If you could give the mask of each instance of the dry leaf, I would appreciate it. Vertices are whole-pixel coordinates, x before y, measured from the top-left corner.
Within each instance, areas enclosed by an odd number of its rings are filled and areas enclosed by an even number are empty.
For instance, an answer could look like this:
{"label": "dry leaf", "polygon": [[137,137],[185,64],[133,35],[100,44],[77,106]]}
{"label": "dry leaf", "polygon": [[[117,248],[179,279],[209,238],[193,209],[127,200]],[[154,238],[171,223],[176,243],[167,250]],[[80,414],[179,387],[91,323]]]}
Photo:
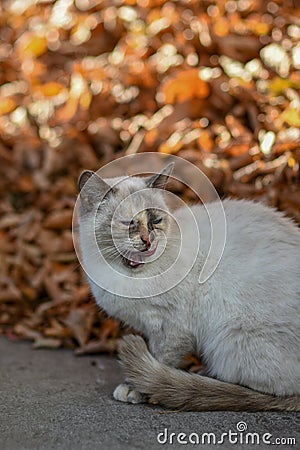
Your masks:
{"label": "dry leaf", "polygon": [[62,84],[52,81],[54,82],[49,82],[42,85],[38,85],[34,87],[34,92],[39,93],[46,97],[52,97],[57,95],[65,90],[64,86]]}
{"label": "dry leaf", "polygon": [[13,111],[16,107],[17,106],[15,101],[11,98],[7,97],[8,98],[0,98],[0,116],[7,114]]}
{"label": "dry leaf", "polygon": [[279,117],[278,122],[281,124],[286,123],[291,126],[294,127],[300,127],[300,113],[299,109],[293,108],[287,108]]}
{"label": "dry leaf", "polygon": [[19,47],[20,56],[31,57],[38,57],[45,53],[47,50],[47,40],[46,38],[32,32],[27,32],[22,35],[20,41],[20,49]]}
{"label": "dry leaf", "polygon": [[85,345],[88,340],[89,335],[92,324],[94,319],[92,310],[87,308],[76,308],[78,309],[73,309],[64,321],[64,322],[72,332],[74,336],[79,344],[81,346]]}
{"label": "dry leaf", "polygon": [[51,213],[46,219],[44,223],[45,228],[52,229],[71,229],[73,211],[69,210],[63,210],[61,211],[56,211]]}
{"label": "dry leaf", "polygon": [[89,354],[108,353],[114,353],[117,351],[118,345],[118,340],[114,339],[109,339],[105,340],[91,341],[87,344],[82,346],[75,350],[75,354],[78,356]]}
{"label": "dry leaf", "polygon": [[38,349],[44,348],[45,349],[58,349],[62,344],[61,340],[52,338],[37,337],[39,338],[36,338],[33,344],[33,348]]}
{"label": "dry leaf", "polygon": [[164,96],[164,103],[179,103],[196,98],[202,99],[207,97],[209,95],[210,91],[208,83],[207,83],[200,78],[198,69],[188,69],[190,70],[179,71],[176,75],[165,82],[161,87],[161,91]]}

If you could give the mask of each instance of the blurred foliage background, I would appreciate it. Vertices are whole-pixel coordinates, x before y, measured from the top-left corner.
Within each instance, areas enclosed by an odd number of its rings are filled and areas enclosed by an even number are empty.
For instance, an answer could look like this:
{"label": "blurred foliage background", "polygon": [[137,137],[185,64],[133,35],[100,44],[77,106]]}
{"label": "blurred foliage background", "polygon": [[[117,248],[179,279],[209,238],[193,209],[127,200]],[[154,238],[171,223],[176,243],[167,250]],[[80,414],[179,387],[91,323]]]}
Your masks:
{"label": "blurred foliage background", "polygon": [[[156,151],[180,156],[199,166],[213,182],[220,195],[258,199],[283,211],[300,222],[299,144],[300,130],[300,3],[296,0],[177,0],[3,0],[0,5],[0,224],[0,332],[12,339],[24,338],[33,340],[35,347],[57,348],[63,346],[76,349],[77,354],[115,351],[118,337],[128,331],[95,307],[73,250],[71,230],[72,212],[77,193],[76,182],[81,169],[96,169],[117,157],[138,152]],[[193,201],[193,193],[184,186],[177,186],[177,194]]]}

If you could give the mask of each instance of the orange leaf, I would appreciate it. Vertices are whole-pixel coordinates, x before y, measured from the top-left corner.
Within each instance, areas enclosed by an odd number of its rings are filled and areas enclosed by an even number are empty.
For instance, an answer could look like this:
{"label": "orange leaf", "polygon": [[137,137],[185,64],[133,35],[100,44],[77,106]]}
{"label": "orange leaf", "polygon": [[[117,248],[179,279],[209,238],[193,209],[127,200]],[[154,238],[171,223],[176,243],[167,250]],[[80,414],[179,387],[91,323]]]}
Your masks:
{"label": "orange leaf", "polygon": [[207,130],[203,130],[197,140],[198,145],[200,148],[201,149],[208,152],[212,150],[214,146],[214,143],[211,137],[209,132]]}
{"label": "orange leaf", "polygon": [[7,114],[11,112],[16,108],[16,104],[14,100],[10,98],[5,98],[1,100],[0,101],[0,116]]}
{"label": "orange leaf", "polygon": [[77,98],[70,97],[67,102],[62,108],[57,111],[56,118],[59,122],[66,122],[72,119],[76,113],[77,112],[78,104],[79,99]]}
{"label": "orange leaf", "polygon": [[38,57],[43,54],[47,51],[47,41],[45,37],[39,36],[33,33],[27,33],[23,34],[22,39],[19,50],[22,55],[22,56],[37,57]]}
{"label": "orange leaf", "polygon": [[50,82],[43,85],[39,85],[35,87],[35,91],[42,94],[47,97],[50,97],[58,95],[64,88],[64,86],[59,83],[55,82]]}
{"label": "orange leaf", "polygon": [[114,319],[109,317],[109,318],[106,319],[101,326],[99,337],[103,340],[108,339],[106,338],[111,337],[115,338],[118,336],[119,328],[119,323],[115,320]]}
{"label": "orange leaf", "polygon": [[158,152],[162,153],[173,154],[177,153],[182,147],[182,142],[180,139],[179,141],[173,144],[167,141],[161,144],[158,149]]}
{"label": "orange leaf", "polygon": [[198,69],[190,69],[188,70],[180,71],[173,77],[165,82],[162,87],[161,91],[164,95],[164,99],[165,103],[179,103],[196,98],[201,99],[206,98],[209,94],[210,91],[208,83],[200,79]]}
{"label": "orange leaf", "polygon": [[87,110],[89,108],[92,98],[92,96],[89,91],[86,91],[81,97],[79,101],[80,105],[83,108],[81,109]]}
{"label": "orange leaf", "polygon": [[214,23],[213,27],[213,31],[219,36],[226,36],[229,32],[229,24],[227,20],[225,18],[221,17]]}
{"label": "orange leaf", "polygon": [[146,144],[150,146],[150,145],[154,145],[155,142],[158,137],[157,129],[153,128],[148,131],[147,132],[144,139]]}

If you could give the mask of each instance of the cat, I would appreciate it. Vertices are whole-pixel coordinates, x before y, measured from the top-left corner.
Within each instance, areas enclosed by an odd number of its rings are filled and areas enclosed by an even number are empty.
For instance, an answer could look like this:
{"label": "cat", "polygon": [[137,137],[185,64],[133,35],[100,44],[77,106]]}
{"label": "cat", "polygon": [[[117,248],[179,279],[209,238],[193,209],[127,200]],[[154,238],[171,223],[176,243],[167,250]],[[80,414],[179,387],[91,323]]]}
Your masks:
{"label": "cat", "polygon": [[[91,171],[83,171],[78,182],[80,195],[79,232],[83,264],[88,276],[92,292],[98,305],[110,315],[135,328],[148,340],[149,351],[141,336],[125,336],[120,345],[119,354],[127,379],[114,390],[114,399],[131,403],[140,403],[147,399],[173,409],[197,411],[228,410],[235,411],[300,410],[300,232],[296,224],[274,209],[252,201],[227,199],[222,202],[227,222],[227,236],[223,255],[216,269],[205,283],[199,284],[199,274],[209,247],[211,232],[204,204],[190,207],[200,233],[200,240],[192,231],[192,224],[183,207],[170,213],[163,192],[173,168],[171,163],[160,172],[148,177],[119,177],[104,180]],[[180,362],[189,352],[200,356],[206,368],[204,373],[192,374],[179,369]],[[164,290],[164,282],[169,276],[161,276],[156,283],[150,280],[166,271],[171,262],[178,261],[172,276],[173,285]],[[181,234],[188,237],[177,258]],[[190,264],[189,257],[201,242],[194,263]],[[212,202],[210,206],[212,212],[217,206]],[[187,264],[191,266],[183,278]]]}

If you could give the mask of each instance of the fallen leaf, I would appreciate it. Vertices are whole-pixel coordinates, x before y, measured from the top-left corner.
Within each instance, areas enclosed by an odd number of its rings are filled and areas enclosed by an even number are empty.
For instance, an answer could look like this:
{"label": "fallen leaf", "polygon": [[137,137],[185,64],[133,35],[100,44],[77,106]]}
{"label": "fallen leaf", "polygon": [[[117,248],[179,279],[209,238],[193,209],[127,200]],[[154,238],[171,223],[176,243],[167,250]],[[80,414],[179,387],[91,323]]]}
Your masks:
{"label": "fallen leaf", "polygon": [[288,88],[299,89],[300,87],[300,83],[289,78],[285,78],[275,77],[269,82],[268,87],[269,91],[274,95],[279,95],[286,91]]}
{"label": "fallen leaf", "polygon": [[49,82],[42,85],[38,85],[34,87],[34,92],[40,93],[46,97],[51,97],[55,96],[64,91],[65,91],[65,87],[61,84],[53,81],[54,82]]}
{"label": "fallen leaf", "polygon": [[20,40],[20,45],[19,49],[20,55],[27,57],[38,57],[45,53],[47,50],[47,39],[44,37],[32,32],[25,32]]}
{"label": "fallen leaf", "polygon": [[33,344],[33,348],[38,349],[44,348],[45,349],[57,349],[62,346],[62,341],[59,339],[50,338],[46,338],[39,336],[41,337],[36,338]]}
{"label": "fallen leaf", "polygon": [[106,339],[108,340],[103,340],[91,341],[87,344],[80,347],[75,350],[75,354],[78,356],[89,354],[108,353],[112,354],[116,352],[118,348],[118,340],[114,339]]}
{"label": "fallen leaf", "polygon": [[93,314],[93,310],[86,308],[78,308],[70,311],[70,312],[66,319],[64,319],[64,322],[72,332],[77,341],[81,347],[87,343],[90,332],[91,327],[94,319]]}
{"label": "fallen leaf", "polygon": [[288,108],[279,116],[278,121],[279,124],[283,124],[286,123],[291,126],[296,127],[300,127],[300,112],[298,109],[294,108]]}
{"label": "fallen leaf", "polygon": [[188,70],[180,71],[174,76],[173,76],[164,83],[161,88],[161,91],[164,97],[164,103],[180,103],[190,99],[197,98],[201,99],[205,98],[209,95],[210,91],[209,86],[205,81],[201,80],[198,69],[190,69]]}
{"label": "fallen leaf", "polygon": [[7,114],[8,114],[14,110],[17,106],[16,102],[11,98],[7,97],[8,98],[0,98],[0,116]]}
{"label": "fallen leaf", "polygon": [[61,211],[55,211],[50,214],[49,215],[44,222],[44,224],[45,228],[52,229],[71,229],[73,211],[69,210],[63,210]]}

